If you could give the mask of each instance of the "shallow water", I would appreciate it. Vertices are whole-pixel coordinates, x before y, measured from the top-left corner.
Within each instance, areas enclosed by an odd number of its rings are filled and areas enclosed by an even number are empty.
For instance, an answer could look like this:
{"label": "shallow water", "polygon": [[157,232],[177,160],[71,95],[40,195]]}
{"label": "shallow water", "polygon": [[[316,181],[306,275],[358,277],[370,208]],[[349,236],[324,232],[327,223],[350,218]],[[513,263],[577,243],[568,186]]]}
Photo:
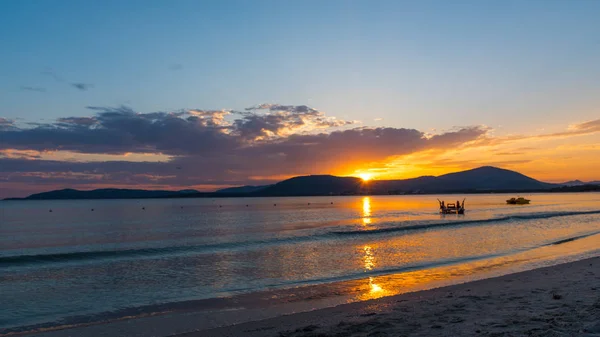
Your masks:
{"label": "shallow water", "polygon": [[[525,260],[547,264],[598,254],[600,228],[600,194],[531,194],[532,205],[505,205],[506,195],[467,195],[465,215],[438,215],[436,198],[454,202],[458,196],[400,196],[204,199],[47,201],[7,201],[0,204],[0,332],[43,323],[58,324],[92,321],[110,311],[115,318],[133,313],[136,307],[155,308],[165,303],[203,300],[208,307],[219,303],[219,298],[249,299],[255,306],[260,301],[252,295],[275,290],[294,297],[294,303],[308,302],[335,293],[345,301],[369,299],[399,293],[417,285],[488,272],[500,263],[504,272],[521,268]],[[273,302],[263,301],[261,305],[268,307]],[[568,243],[568,250],[559,248]],[[343,290],[335,284],[344,284]]]}

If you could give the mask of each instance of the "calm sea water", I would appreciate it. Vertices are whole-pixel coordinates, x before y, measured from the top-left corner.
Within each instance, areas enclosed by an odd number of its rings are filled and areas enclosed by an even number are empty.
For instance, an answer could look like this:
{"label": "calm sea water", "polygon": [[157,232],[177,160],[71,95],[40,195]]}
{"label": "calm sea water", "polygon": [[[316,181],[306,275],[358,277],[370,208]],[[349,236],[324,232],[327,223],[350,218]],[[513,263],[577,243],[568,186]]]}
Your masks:
{"label": "calm sea water", "polygon": [[[91,321],[105,313],[134,308],[196,300],[243,297],[255,293],[293,288],[296,296],[306,287],[367,279],[365,293],[357,294],[356,300],[392,294],[376,283],[387,275],[405,275],[442,266],[457,266],[500,258],[507,267],[519,261],[540,259],[556,263],[568,256],[579,258],[598,254],[600,246],[600,194],[527,194],[533,203],[525,206],[510,206],[505,204],[506,195],[468,195],[466,215],[438,215],[436,198],[454,201],[458,196],[405,196],[200,199],[53,201],[0,201],[0,333],[46,324],[61,324]],[[571,244],[565,249],[542,249],[562,244]],[[426,282],[428,277],[421,277],[419,282]]]}

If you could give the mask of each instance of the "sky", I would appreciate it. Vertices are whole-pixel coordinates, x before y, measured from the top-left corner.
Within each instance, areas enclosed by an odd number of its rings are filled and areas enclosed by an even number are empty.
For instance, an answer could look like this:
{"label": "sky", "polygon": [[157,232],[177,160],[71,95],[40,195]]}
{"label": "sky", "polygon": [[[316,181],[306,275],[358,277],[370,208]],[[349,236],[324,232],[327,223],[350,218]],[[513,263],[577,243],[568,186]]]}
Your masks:
{"label": "sky", "polygon": [[4,0],[0,6],[0,197],[18,196],[58,188],[92,189],[104,187],[212,190],[228,186],[265,184],[303,174],[371,175],[376,179],[398,179],[441,174],[487,165],[512,169],[544,181],[600,180],[600,19],[600,0],[495,1],[149,1],[60,1]]}

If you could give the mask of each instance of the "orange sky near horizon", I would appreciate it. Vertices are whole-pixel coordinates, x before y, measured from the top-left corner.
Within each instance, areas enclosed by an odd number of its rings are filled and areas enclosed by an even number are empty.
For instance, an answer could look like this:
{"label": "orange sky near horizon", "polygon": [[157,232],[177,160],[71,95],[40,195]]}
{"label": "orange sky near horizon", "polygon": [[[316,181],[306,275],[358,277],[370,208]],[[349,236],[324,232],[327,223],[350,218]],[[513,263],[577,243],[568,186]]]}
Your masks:
{"label": "orange sky near horizon", "polygon": [[[468,142],[452,148],[437,148],[396,156],[391,156],[373,161],[362,161],[361,158],[368,158],[369,154],[354,153],[351,157],[353,162],[338,161],[330,171],[312,171],[284,172],[268,175],[251,175],[247,177],[248,184],[280,181],[297,175],[316,174],[328,174],[360,177],[368,174],[373,179],[380,180],[413,178],[425,175],[435,176],[485,166],[495,166],[516,171],[541,181],[557,183],[578,179],[584,181],[600,181],[600,127],[596,127],[597,122],[590,127],[581,129],[582,123],[569,127],[558,128],[552,133],[540,133],[524,136],[495,136],[492,129],[483,139]],[[6,158],[24,158],[29,156],[35,159],[75,162],[95,162],[114,161],[137,162],[168,162],[176,157],[159,153],[87,154],[65,151],[2,150],[0,156]],[[221,181],[196,185],[165,185],[160,181],[166,177],[157,176],[153,184],[115,184],[89,173],[86,182],[76,187],[80,189],[106,188],[110,187],[178,190],[191,188],[203,191],[210,191],[241,184]],[[20,187],[25,193],[69,187],[64,185],[49,183],[48,185],[38,186]],[[19,188],[19,184],[6,181],[3,188]],[[78,174],[66,173],[60,177],[76,178]],[[56,173],[47,173],[48,176],[57,177]],[[45,176],[41,173],[37,176]]]}
{"label": "orange sky near horizon", "polygon": [[584,181],[600,181],[600,132],[595,131],[581,135],[556,135],[550,138],[546,133],[503,142],[499,144],[485,145],[468,144],[457,148],[425,151],[402,156],[388,158],[382,162],[364,163],[354,163],[346,164],[333,174],[349,176],[358,176],[365,173],[371,174],[373,179],[404,179],[427,175],[435,176],[485,166],[494,166],[516,171],[541,181],[557,183],[578,179]]}

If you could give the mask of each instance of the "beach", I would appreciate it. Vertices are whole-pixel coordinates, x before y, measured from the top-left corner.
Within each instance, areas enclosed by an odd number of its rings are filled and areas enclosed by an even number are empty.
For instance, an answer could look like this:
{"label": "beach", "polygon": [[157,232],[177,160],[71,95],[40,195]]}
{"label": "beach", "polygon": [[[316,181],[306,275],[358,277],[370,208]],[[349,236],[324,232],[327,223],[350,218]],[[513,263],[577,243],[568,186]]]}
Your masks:
{"label": "beach", "polygon": [[600,336],[600,257],[585,260],[441,288],[349,304],[336,307],[210,330],[180,335],[177,337],[273,336],[306,337],[315,336],[469,336]]}
{"label": "beach", "polygon": [[97,336],[140,336],[219,337],[243,336],[252,337],[275,336],[284,337],[367,336],[594,336],[600,336],[600,256],[583,260],[472,282],[343,305],[207,330],[196,326],[196,331],[178,334],[172,334],[167,332],[189,329],[194,325],[194,315],[159,316],[97,324],[69,329],[30,334],[38,337]]}

